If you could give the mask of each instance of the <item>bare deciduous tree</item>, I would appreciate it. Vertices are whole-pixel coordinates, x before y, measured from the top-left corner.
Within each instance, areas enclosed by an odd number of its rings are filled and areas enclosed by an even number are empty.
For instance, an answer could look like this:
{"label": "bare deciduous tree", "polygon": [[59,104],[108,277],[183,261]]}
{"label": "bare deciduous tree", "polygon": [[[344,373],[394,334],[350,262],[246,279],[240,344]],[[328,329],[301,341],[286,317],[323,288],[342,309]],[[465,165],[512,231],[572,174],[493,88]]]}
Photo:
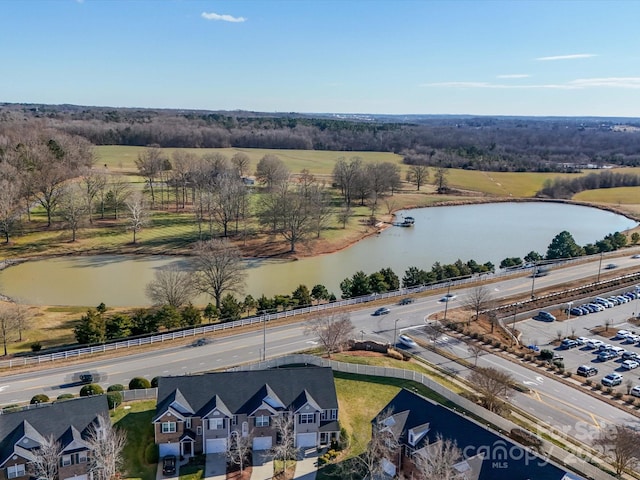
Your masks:
{"label": "bare deciduous tree", "polygon": [[356,194],[356,182],[359,174],[362,169],[362,159],[359,157],[353,157],[348,161],[344,158],[339,158],[333,170],[333,175],[334,181],[340,189],[345,203],[348,208],[351,204],[352,200]]}
{"label": "bare deciduous tree", "polygon": [[407,181],[416,184],[418,192],[421,186],[427,183],[429,178],[429,168],[424,165],[411,165],[408,169],[406,176]]}
{"label": "bare deciduous tree", "polygon": [[113,177],[109,183],[109,191],[108,189],[107,197],[114,211],[114,219],[118,219],[118,213],[120,209],[131,194],[130,186],[126,179],[118,175]]}
{"label": "bare deciduous tree", "polygon": [[104,415],[97,416],[97,424],[92,424],[89,428],[86,440],[88,445],[91,450],[90,463],[90,468],[96,480],[112,480],[116,475],[123,462],[123,451],[126,444],[126,432],[113,426],[108,416]]}
{"label": "bare deciduous tree", "polygon": [[17,327],[18,309],[13,305],[5,304],[0,306],[0,340],[2,343],[4,350],[4,356],[8,355],[8,343],[16,339]]}
{"label": "bare deciduous tree", "polygon": [[460,478],[460,472],[454,467],[462,458],[462,452],[457,446],[457,444],[449,439],[443,439],[439,433],[434,442],[430,443],[416,453],[413,458],[416,469],[413,476],[417,480],[429,480],[433,479],[444,480],[456,480]]}
{"label": "bare deciduous tree", "polygon": [[83,187],[85,199],[88,211],[89,222],[93,224],[93,214],[95,206],[94,203],[97,196],[104,192],[107,182],[107,178],[105,172],[91,168],[85,168],[81,177],[81,180]]}
{"label": "bare deciduous tree", "polygon": [[155,179],[162,170],[164,161],[163,157],[163,153],[161,149],[158,145],[152,145],[139,154],[135,162],[141,176],[145,178],[151,194],[151,204],[152,210],[155,206],[155,196],[154,187]]}
{"label": "bare deciduous tree", "polygon": [[478,357],[484,352],[484,350],[480,344],[472,342],[471,342],[467,344],[467,349],[469,353],[474,359],[474,366],[477,366]]}
{"label": "bare deciduous tree", "polygon": [[304,333],[316,335],[330,358],[332,352],[340,351],[347,343],[351,337],[355,328],[350,319],[350,314],[347,312],[340,312],[324,316],[320,315],[310,319],[307,323]]}
{"label": "bare deciduous tree", "polygon": [[21,198],[20,183],[8,178],[4,178],[0,174],[0,232],[5,238],[5,243],[9,244],[10,237],[14,232],[18,224],[20,216],[20,202]]}
{"label": "bare deciduous tree", "polygon": [[154,275],[154,280],[147,284],[146,289],[146,296],[156,305],[168,305],[177,309],[188,303],[194,297],[195,289],[192,272],[180,269],[176,266],[169,266],[169,267],[158,269]]}
{"label": "bare deciduous tree", "polygon": [[492,304],[494,299],[491,291],[486,285],[478,285],[471,290],[464,300],[463,307],[468,310],[474,312],[476,321],[478,320],[480,312],[489,308]]}
{"label": "bare deciduous tree", "polygon": [[482,397],[482,402],[484,407],[493,412],[499,411],[502,403],[502,399],[506,398],[510,387],[513,383],[513,378],[507,373],[501,370],[491,367],[477,367],[469,377],[469,382],[475,386],[476,390]]}
{"label": "bare deciduous tree", "polygon": [[278,441],[274,443],[269,451],[275,459],[282,460],[285,465],[288,461],[295,460],[297,455],[298,449],[295,445],[295,415],[290,411],[282,412],[278,415],[272,418],[272,425],[275,431]]}
{"label": "bare deciduous tree", "polygon": [[30,472],[31,476],[39,480],[56,480],[58,476],[58,468],[62,449],[60,444],[54,440],[53,435],[45,438],[38,449],[32,450],[33,457],[29,464]]}
{"label": "bare deciduous tree", "polygon": [[289,172],[282,160],[275,155],[271,154],[267,154],[261,158],[256,167],[256,177],[260,182],[265,184],[268,189],[272,189],[276,186],[286,181],[289,177]]}
{"label": "bare deciduous tree", "polygon": [[594,441],[595,445],[601,447],[604,454],[608,455],[612,460],[612,464],[616,471],[618,477],[626,470],[635,468],[640,459],[640,432],[637,431],[625,425],[611,425],[601,430],[600,434]]}
{"label": "bare deciduous tree", "polygon": [[390,410],[386,410],[377,416],[372,425],[372,429],[371,438],[362,454],[354,458],[354,466],[362,476],[357,478],[377,478],[382,476],[390,463],[397,463],[393,460],[397,459],[400,449],[400,445],[398,437],[399,432],[394,429],[395,423],[392,418],[394,412]]}
{"label": "bare deciduous tree", "polygon": [[247,465],[248,459],[253,450],[253,435],[242,436],[238,431],[233,431],[225,453],[228,460],[233,464],[239,466],[241,473]]}
{"label": "bare deciduous tree", "polygon": [[215,299],[216,308],[220,308],[221,300],[225,293],[242,293],[244,288],[246,275],[239,250],[226,240],[213,239],[205,242],[198,242],[194,249],[194,270],[196,274],[196,284],[199,290]]}
{"label": "bare deciduous tree", "polygon": [[249,169],[250,163],[250,159],[248,155],[242,152],[238,152],[232,156],[231,161],[232,165],[237,169],[237,173],[240,177],[244,177],[246,173]]}
{"label": "bare deciduous tree", "polygon": [[438,193],[442,194],[443,193],[447,193],[448,189],[448,173],[449,173],[447,169],[443,167],[437,167],[434,174],[434,183],[436,187]]}
{"label": "bare deciduous tree", "polygon": [[72,242],[75,242],[77,238],[77,232],[81,226],[85,223],[88,213],[88,206],[82,192],[81,188],[76,184],[66,185],[60,198],[58,210],[66,225],[72,232]]}
{"label": "bare deciduous tree", "polygon": [[133,244],[136,244],[137,234],[146,224],[148,216],[142,194],[137,193],[130,196],[125,203],[128,210],[128,222],[129,224],[128,229],[133,232]]}

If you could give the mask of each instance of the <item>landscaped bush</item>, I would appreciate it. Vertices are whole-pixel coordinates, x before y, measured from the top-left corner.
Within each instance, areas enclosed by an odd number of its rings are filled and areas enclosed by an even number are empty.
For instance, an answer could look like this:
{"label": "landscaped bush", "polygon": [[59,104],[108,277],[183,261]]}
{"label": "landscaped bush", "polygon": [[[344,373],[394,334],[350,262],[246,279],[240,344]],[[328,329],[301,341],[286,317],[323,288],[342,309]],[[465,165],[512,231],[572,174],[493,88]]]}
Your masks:
{"label": "landscaped bush", "polygon": [[157,388],[158,386],[158,382],[160,377],[158,375],[151,380],[151,387],[153,388]]}
{"label": "landscaped bush", "polygon": [[613,388],[611,387],[606,387],[604,390],[605,393],[608,394],[612,394],[613,390]]}
{"label": "landscaped bush", "polygon": [[592,386],[593,384],[593,380],[591,379],[587,379],[586,378],[585,383],[588,386]]}
{"label": "landscaped bush", "polygon": [[108,406],[109,409],[113,409],[122,403],[123,398],[121,392],[119,391],[109,391],[111,392],[107,392],[107,396]]}
{"label": "landscaped bush", "polygon": [[548,349],[544,349],[540,351],[539,358],[542,360],[552,360],[553,358],[553,351],[552,351]]}
{"label": "landscaped bush", "polygon": [[39,352],[42,348],[42,346],[40,342],[36,341],[37,342],[33,342],[30,347],[33,353],[34,352]]}
{"label": "landscaped bush", "polygon": [[129,383],[129,390],[142,389],[146,389],[151,388],[151,386],[150,381],[143,377],[134,377]]}
{"label": "landscaped bush", "polygon": [[69,393],[59,395],[56,399],[56,401],[62,401],[75,398],[75,396],[74,395]]}
{"label": "landscaped bush", "polygon": [[103,394],[104,392],[103,388],[100,385],[96,384],[89,384],[84,386],[83,386],[80,391],[80,396],[83,397],[95,395]]}
{"label": "landscaped bush", "polygon": [[48,396],[44,394],[38,394],[34,396],[30,399],[30,404],[34,404],[45,403],[49,402],[50,400]]}
{"label": "landscaped bush", "polygon": [[618,391],[614,393],[614,398],[619,400],[620,399],[623,397],[623,393]]}
{"label": "landscaped bush", "polygon": [[398,351],[393,349],[389,349],[387,352],[387,356],[394,359],[399,360],[403,360],[403,356],[401,352]]}
{"label": "landscaped bush", "polygon": [[121,384],[112,384],[114,385],[110,385],[107,389],[107,392],[117,392],[124,391],[125,389],[125,387]]}
{"label": "landscaped bush", "polygon": [[603,387],[602,384],[598,383],[596,383],[594,387],[595,389],[599,391],[602,390]]}
{"label": "landscaped bush", "polygon": [[159,455],[158,446],[155,444],[148,444],[145,448],[144,454],[145,456],[145,460],[147,464],[151,464],[158,463],[159,459]]}

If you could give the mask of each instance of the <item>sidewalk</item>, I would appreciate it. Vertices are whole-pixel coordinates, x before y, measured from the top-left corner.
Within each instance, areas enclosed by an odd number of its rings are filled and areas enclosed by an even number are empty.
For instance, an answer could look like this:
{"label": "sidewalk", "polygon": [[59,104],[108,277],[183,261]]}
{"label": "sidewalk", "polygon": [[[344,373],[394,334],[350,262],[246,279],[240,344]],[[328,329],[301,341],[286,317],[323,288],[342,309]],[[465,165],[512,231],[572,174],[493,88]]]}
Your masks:
{"label": "sidewalk", "polygon": [[318,455],[316,448],[311,448],[302,452],[301,452],[296,464],[294,480],[316,480]]}

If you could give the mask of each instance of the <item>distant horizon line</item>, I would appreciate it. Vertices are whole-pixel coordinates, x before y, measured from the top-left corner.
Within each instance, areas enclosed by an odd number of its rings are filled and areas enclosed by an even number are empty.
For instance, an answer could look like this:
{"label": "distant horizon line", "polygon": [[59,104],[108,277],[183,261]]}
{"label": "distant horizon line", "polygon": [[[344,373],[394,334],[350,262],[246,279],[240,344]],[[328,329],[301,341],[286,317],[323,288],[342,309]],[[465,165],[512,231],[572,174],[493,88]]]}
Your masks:
{"label": "distant horizon line", "polygon": [[69,103],[16,102],[10,102],[2,101],[0,106],[64,107],[132,110],[156,110],[186,112],[237,113],[244,113],[268,115],[332,116],[337,117],[432,117],[467,118],[481,117],[486,118],[527,118],[550,119],[604,119],[635,120],[640,121],[640,117],[620,116],[584,115],[515,114],[493,114],[453,113],[376,113],[354,112],[312,112],[290,111],[264,111],[244,109],[240,108],[236,109],[181,108],[177,107],[151,107],[96,105],[88,105]]}

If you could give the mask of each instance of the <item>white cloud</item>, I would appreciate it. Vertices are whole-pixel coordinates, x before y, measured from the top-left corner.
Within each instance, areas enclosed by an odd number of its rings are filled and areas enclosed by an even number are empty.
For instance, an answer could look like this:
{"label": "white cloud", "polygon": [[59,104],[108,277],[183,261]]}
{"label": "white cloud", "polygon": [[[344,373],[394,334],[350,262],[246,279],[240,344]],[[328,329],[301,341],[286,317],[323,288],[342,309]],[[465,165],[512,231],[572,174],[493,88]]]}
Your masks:
{"label": "white cloud", "polygon": [[481,82],[468,82],[460,81],[429,83],[421,84],[420,87],[470,88],[499,89],[545,89],[568,90],[574,90],[592,88],[615,88],[640,89],[640,77],[606,77],[603,78],[577,79],[560,84],[508,84]]}
{"label": "white cloud", "polygon": [[539,57],[535,59],[538,61],[550,61],[565,60],[569,60],[589,58],[596,57],[596,54],[573,54],[569,55],[549,56],[543,57]]}
{"label": "white cloud", "polygon": [[495,78],[506,79],[514,79],[527,78],[531,76],[527,74],[505,74],[503,75],[499,75]]}
{"label": "white cloud", "polygon": [[212,12],[208,13],[204,11],[201,15],[201,17],[207,20],[222,21],[234,23],[238,23],[245,22],[247,18],[241,17],[234,17],[230,15],[224,14],[219,14]]}

